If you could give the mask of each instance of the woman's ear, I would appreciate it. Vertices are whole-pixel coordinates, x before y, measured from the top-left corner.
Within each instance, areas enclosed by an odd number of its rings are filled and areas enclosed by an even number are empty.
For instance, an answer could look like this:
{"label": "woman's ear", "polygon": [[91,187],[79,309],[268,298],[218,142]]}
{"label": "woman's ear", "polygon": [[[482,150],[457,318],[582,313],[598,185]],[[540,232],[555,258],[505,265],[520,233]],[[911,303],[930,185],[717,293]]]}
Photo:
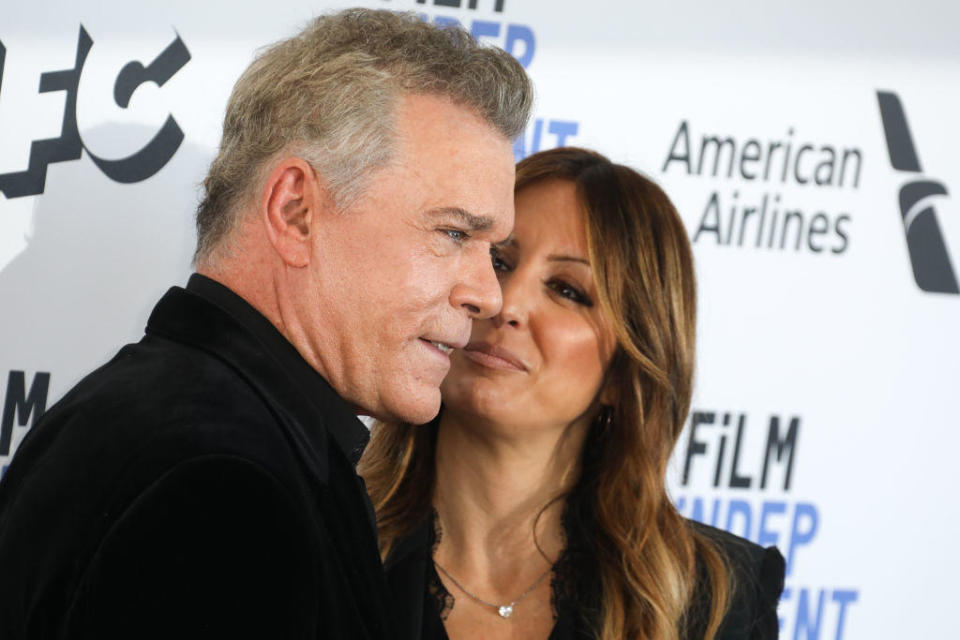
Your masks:
{"label": "woman's ear", "polygon": [[620,398],[619,385],[617,385],[615,380],[616,376],[612,374],[612,367],[606,372],[598,397],[599,403],[603,406],[615,407],[619,402]]}

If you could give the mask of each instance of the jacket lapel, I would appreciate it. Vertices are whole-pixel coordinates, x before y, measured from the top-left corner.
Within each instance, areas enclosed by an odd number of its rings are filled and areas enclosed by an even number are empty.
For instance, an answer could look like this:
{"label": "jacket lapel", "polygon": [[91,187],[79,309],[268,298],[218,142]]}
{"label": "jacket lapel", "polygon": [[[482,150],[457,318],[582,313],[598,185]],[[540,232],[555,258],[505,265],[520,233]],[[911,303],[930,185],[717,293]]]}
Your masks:
{"label": "jacket lapel", "polygon": [[186,344],[211,354],[230,366],[257,392],[271,410],[295,449],[303,459],[309,472],[319,482],[325,484],[329,476],[327,431],[324,416],[315,403],[305,396],[288,373],[252,334],[226,312],[203,298],[177,287],[172,287],[153,309],[146,329],[146,333]]}

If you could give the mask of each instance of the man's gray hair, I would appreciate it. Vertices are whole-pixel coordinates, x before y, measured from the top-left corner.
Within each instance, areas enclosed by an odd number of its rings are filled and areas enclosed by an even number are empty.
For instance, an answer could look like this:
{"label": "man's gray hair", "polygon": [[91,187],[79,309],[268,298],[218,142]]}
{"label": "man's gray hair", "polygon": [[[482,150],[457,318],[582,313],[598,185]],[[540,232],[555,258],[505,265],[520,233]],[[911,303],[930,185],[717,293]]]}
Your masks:
{"label": "man's gray hair", "polygon": [[463,28],[430,26],[414,14],[380,10],[352,9],[315,18],[300,34],[265,48],[237,81],[227,106],[220,149],[204,182],[205,196],[197,211],[198,241],[195,260],[207,259],[237,225],[244,206],[255,194],[265,162],[284,149],[307,160],[323,179],[336,207],[343,208],[362,192],[365,175],[389,162],[393,152],[393,119],[396,102],[404,93],[440,95],[472,110],[506,138],[512,140],[524,131],[533,100],[532,86],[521,65],[504,50],[479,44]]}

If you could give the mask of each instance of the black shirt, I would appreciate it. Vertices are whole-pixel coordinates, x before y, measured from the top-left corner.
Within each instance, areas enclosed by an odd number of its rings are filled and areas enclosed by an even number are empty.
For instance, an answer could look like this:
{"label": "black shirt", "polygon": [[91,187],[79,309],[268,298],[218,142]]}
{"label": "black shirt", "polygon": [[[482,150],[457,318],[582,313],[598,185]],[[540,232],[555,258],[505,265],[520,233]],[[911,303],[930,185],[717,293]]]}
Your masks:
{"label": "black shirt", "polygon": [[354,467],[368,439],[367,430],[345,403],[263,316],[229,289],[195,274],[185,290],[175,287],[156,305],[143,340],[123,348],[111,361],[85,378],[39,420],[22,443],[0,485],[0,638],[382,638],[395,637],[369,501]]}

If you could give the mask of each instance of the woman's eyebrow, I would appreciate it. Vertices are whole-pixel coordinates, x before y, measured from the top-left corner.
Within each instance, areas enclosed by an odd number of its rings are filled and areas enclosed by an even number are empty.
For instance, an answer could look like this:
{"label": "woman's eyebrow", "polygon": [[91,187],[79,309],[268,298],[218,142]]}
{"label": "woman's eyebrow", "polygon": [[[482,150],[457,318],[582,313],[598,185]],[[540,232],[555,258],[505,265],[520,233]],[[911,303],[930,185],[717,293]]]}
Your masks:
{"label": "woman's eyebrow", "polygon": [[494,222],[492,218],[473,214],[459,207],[441,207],[432,209],[427,212],[431,217],[455,217],[464,225],[472,231],[483,231],[492,227]]}
{"label": "woman's eyebrow", "polygon": [[582,257],[562,254],[555,254],[547,256],[547,261],[558,262],[571,262],[580,263],[590,267],[590,261],[587,259]]}

